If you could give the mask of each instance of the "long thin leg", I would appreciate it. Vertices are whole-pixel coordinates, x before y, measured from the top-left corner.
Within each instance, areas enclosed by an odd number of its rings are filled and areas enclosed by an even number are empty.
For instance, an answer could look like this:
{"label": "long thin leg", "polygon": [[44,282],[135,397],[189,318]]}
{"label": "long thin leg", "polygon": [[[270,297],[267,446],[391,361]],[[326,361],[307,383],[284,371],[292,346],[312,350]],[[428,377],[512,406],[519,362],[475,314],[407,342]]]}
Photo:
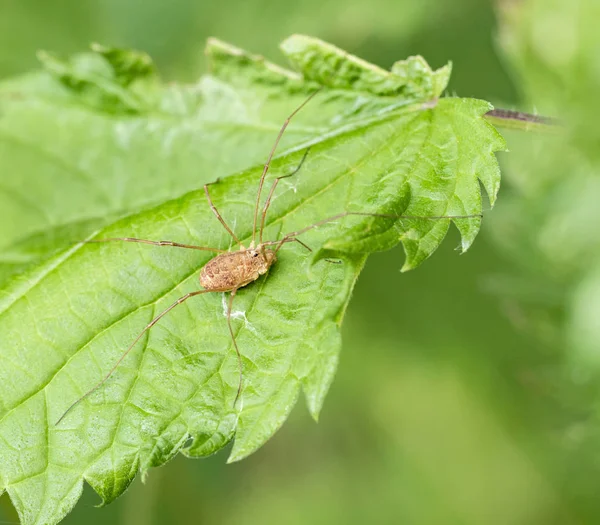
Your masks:
{"label": "long thin leg", "polygon": [[213,203],[210,196],[208,188],[208,184],[204,185],[204,190],[211,209],[219,221],[227,231],[232,237],[237,244],[243,247],[242,243],[235,234],[226,223],[222,217]]}
{"label": "long thin leg", "polygon": [[237,343],[231,322],[231,316],[233,301],[237,291],[237,289],[233,289],[230,294],[230,298],[228,303],[227,316],[227,320],[228,326],[234,347],[237,355],[239,372],[239,380],[237,392],[234,401],[233,406],[235,406],[240,395],[242,390],[243,372],[242,358]]}
{"label": "long thin leg", "polygon": [[[308,245],[299,239],[294,237],[289,237],[284,241],[285,243],[292,242],[296,242],[298,243],[310,252],[312,253],[313,251]],[[272,244],[279,244],[279,245],[276,249],[276,253],[280,248],[283,243],[280,241],[276,241],[272,243],[265,243],[265,245]],[[324,259],[326,262],[334,264],[341,264],[341,261],[338,261],[330,259]]]}
{"label": "long thin leg", "polygon": [[256,237],[258,214],[261,194],[265,178],[278,145],[285,131],[291,120],[315,95],[321,91],[322,87],[314,92],[299,106],[290,114],[284,122],[280,130],[268,157],[267,161],[264,166],[262,174],[259,183],[254,215],[252,244],[254,245]]}
{"label": "long thin leg", "polygon": [[313,251],[310,247],[299,239],[295,238],[296,237],[292,237],[286,242],[296,242],[298,243],[310,252],[312,253]]}
{"label": "long thin leg", "polygon": [[290,173],[276,178],[273,182],[263,209],[262,214],[261,220],[259,240],[259,244],[262,244],[263,240],[263,232],[264,230],[267,212],[277,185],[281,179],[287,178],[297,174],[300,170],[311,148],[307,148],[300,162],[296,168]]}
{"label": "long thin leg", "polygon": [[179,243],[171,241],[154,241],[136,238],[125,237],[123,238],[111,238],[97,239],[82,241],[84,243],[99,243],[119,241],[125,242],[140,243],[157,246],[164,246],[198,250],[220,253],[226,252],[224,250],[220,249]]}
{"label": "long thin leg", "polygon": [[405,215],[385,214],[362,212],[344,212],[321,220],[300,230],[286,234],[281,240],[263,243],[266,245],[277,245],[276,252],[280,249],[283,243],[290,242],[290,239],[323,225],[348,216],[367,216],[400,219],[421,219],[426,220],[455,219],[482,218],[483,214],[445,216],[419,216]]}
{"label": "long thin leg", "polygon": [[180,298],[157,316],[146,326],[131,344],[101,381],[85,393],[72,404],[67,409],[56,422],[55,425],[59,424],[71,410],[83,400],[103,385],[107,381],[122,362],[145,333],[151,328],[163,317],[173,309],[188,299],[198,295],[211,292],[213,290],[202,290],[188,293]]}

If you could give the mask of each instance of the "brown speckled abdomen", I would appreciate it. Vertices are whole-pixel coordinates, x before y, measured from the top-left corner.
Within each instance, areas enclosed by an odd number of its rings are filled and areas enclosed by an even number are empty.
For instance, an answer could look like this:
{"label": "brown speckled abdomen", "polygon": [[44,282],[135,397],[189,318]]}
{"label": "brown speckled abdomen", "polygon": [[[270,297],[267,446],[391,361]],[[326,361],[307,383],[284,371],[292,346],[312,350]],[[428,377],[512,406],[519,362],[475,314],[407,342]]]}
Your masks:
{"label": "brown speckled abdomen", "polygon": [[242,287],[256,280],[260,275],[264,274],[275,260],[275,253],[269,250],[265,252],[266,257],[259,251],[249,249],[232,252],[223,253],[210,260],[203,268],[199,276],[200,283],[205,290],[220,291],[228,291]]}

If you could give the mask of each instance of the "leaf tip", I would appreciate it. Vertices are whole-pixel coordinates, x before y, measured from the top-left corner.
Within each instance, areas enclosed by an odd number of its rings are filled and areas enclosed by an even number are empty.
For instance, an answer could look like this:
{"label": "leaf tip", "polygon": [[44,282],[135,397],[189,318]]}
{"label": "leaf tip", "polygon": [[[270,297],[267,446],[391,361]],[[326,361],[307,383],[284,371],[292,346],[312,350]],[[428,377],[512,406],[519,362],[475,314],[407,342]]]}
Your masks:
{"label": "leaf tip", "polygon": [[315,406],[312,404],[307,399],[307,406],[309,413],[309,414],[315,423],[319,422],[321,406]]}
{"label": "leaf tip", "polygon": [[227,464],[235,463],[244,459],[252,454],[259,447],[251,447],[246,444],[244,444],[242,440],[235,440],[232,449],[229,456],[226,461]]}
{"label": "leaf tip", "polygon": [[411,260],[406,259],[401,268],[400,267],[400,272],[404,273],[414,269],[420,264],[416,262]]}
{"label": "leaf tip", "polygon": [[312,419],[318,424],[320,414],[324,400],[324,396],[319,394],[319,386],[321,385],[312,384],[308,377],[303,380],[303,390],[306,403],[307,409]]}

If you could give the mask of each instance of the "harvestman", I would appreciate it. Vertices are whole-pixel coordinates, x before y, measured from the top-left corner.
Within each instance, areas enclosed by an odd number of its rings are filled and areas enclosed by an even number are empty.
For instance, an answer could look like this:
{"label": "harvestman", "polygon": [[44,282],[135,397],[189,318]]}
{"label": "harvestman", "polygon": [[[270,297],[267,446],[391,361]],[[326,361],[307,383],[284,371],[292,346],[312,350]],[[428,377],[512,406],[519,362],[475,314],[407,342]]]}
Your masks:
{"label": "harvestman", "polygon": [[367,216],[388,218],[427,219],[475,218],[482,215],[428,216],[415,216],[346,211],[324,219],[297,231],[286,234],[278,241],[263,241],[263,235],[267,213],[276,188],[280,180],[295,175],[300,169],[308,153],[307,149],[298,166],[291,173],[274,179],[261,213],[260,226],[258,222],[261,196],[266,176],[278,145],[290,121],[322,88],[313,93],[286,118],[271,149],[259,181],[253,220],[252,239],[248,249],[244,246],[222,217],[212,201],[206,184],[204,189],[210,208],[218,220],[239,247],[239,251],[230,251],[214,248],[184,244],[171,241],[154,241],[129,237],[92,240],[86,243],[94,243],[119,241],[206,251],[217,253],[201,270],[199,280],[203,289],[185,294],[154,318],[140,333],[105,376],[94,386],[69,406],[56,422],[57,426],[73,408],[103,385],[107,381],[145,333],[149,330],[163,317],[177,306],[192,297],[211,292],[230,292],[226,316],[228,327],[237,357],[239,372],[239,380],[234,407],[242,391],[243,371],[242,360],[231,322],[232,304],[237,291],[267,273],[269,269],[277,260],[277,254],[284,244],[296,242],[309,251],[313,250],[297,237],[310,230],[347,216]]}

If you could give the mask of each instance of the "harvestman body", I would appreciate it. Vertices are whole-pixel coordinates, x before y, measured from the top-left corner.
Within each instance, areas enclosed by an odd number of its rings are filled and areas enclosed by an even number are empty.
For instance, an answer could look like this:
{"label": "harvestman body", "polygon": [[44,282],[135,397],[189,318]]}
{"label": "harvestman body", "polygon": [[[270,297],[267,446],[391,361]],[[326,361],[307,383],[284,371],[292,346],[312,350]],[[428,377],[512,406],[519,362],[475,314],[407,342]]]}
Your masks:
{"label": "harvestman body", "polygon": [[211,292],[230,292],[226,315],[228,327],[237,356],[239,371],[239,380],[234,407],[242,391],[243,371],[241,355],[236,341],[231,322],[232,305],[237,290],[251,283],[268,272],[269,268],[276,262],[278,252],[285,243],[297,242],[306,249],[312,251],[298,236],[314,228],[347,216],[368,216],[388,218],[429,219],[472,218],[480,215],[444,216],[423,217],[362,212],[343,212],[324,219],[295,232],[288,233],[278,241],[262,241],[266,217],[274,192],[280,180],[293,175],[299,171],[308,153],[308,148],[294,172],[274,179],[261,213],[260,227],[257,227],[262,189],[275,152],[285,130],[292,119],[322,88],[312,94],[287,117],[280,130],[264,166],[258,187],[255,209],[251,243],[247,249],[226,223],[211,200],[207,184],[203,187],[209,204],[216,217],[239,247],[239,251],[227,251],[220,249],[184,244],[171,241],[156,241],[134,238],[111,238],[86,241],[92,243],[120,241],[214,252],[219,253],[202,268],[199,278],[203,290],[187,293],[153,319],[141,332],[117,361],[104,378],[69,406],[56,423],[57,426],[73,408],[105,383],[145,333],[149,330],[163,317],[177,306],[192,297]]}

